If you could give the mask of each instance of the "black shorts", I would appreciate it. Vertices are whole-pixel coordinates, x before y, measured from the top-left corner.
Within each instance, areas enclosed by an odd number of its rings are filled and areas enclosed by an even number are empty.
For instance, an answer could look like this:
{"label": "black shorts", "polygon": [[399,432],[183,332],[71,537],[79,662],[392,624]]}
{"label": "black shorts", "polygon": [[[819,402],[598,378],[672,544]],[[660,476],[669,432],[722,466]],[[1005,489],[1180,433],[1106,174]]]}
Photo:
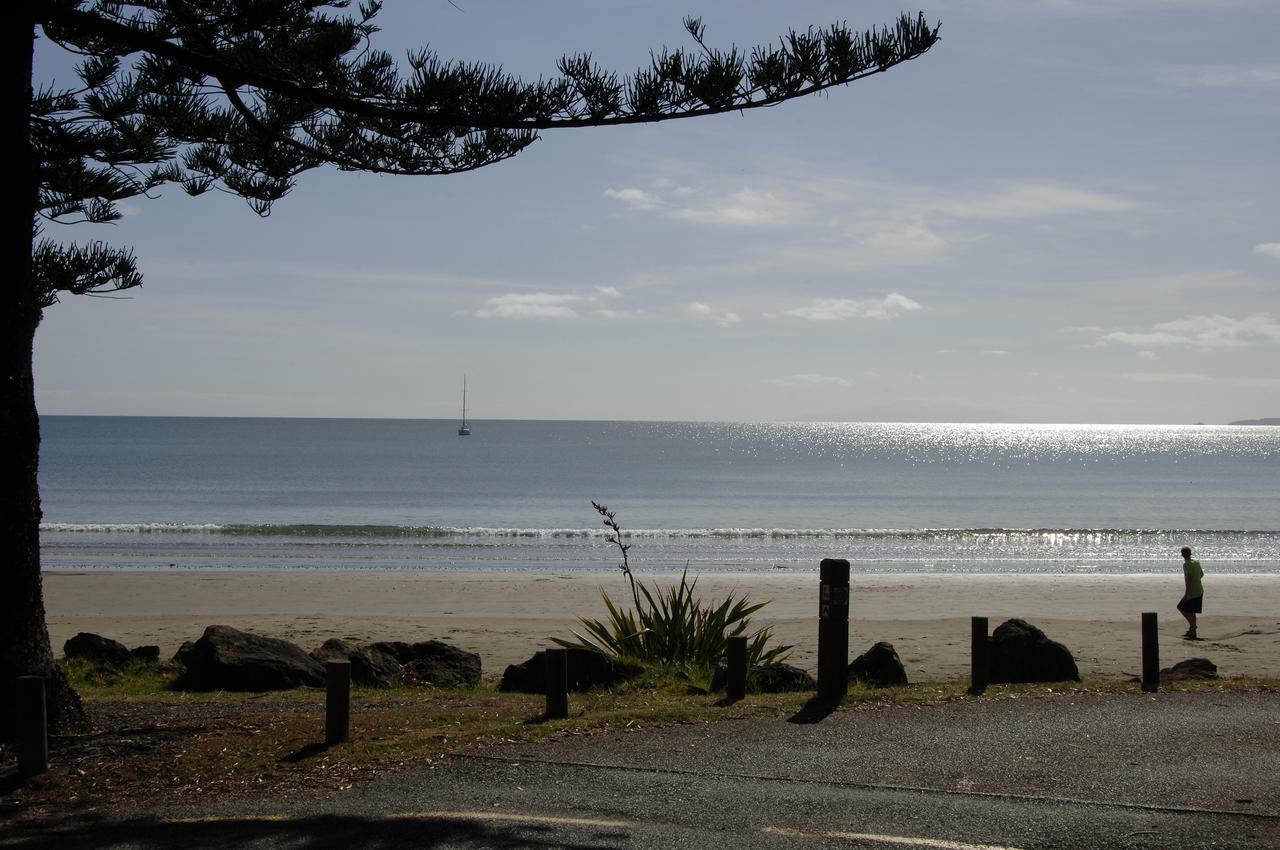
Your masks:
{"label": "black shorts", "polygon": [[1185,613],[1202,613],[1202,606],[1203,596],[1198,596],[1193,598],[1183,599],[1177,604],[1177,609]]}

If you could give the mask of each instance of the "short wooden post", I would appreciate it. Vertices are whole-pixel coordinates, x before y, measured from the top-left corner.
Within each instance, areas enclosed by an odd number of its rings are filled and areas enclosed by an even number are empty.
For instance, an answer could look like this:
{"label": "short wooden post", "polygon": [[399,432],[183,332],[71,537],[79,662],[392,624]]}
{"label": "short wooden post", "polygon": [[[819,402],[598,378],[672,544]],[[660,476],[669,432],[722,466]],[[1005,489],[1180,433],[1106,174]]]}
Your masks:
{"label": "short wooden post", "polygon": [[1159,661],[1158,620],[1156,612],[1143,612],[1141,616],[1142,626],[1142,683],[1141,687],[1143,691],[1153,693],[1158,691],[1160,678]]}
{"label": "short wooden post", "polygon": [[569,717],[568,697],[567,650],[563,648],[545,650],[546,682],[546,711],[545,715],[547,719],[560,719]]}
{"label": "short wooden post", "polygon": [[326,661],[326,707],[325,740],[326,745],[334,745],[349,740],[350,732],[350,701],[351,665],[349,661]]}
{"label": "short wooden post", "polygon": [[976,695],[984,693],[988,685],[989,669],[989,659],[988,618],[975,616],[971,618],[971,685],[969,692]]}
{"label": "short wooden post", "polygon": [[746,694],[747,664],[748,659],[747,650],[747,636],[732,636],[727,638],[727,654],[728,666],[725,695],[728,700],[734,701],[743,699]]}
{"label": "short wooden post", "polygon": [[19,676],[16,681],[15,691],[16,707],[16,743],[19,777],[23,779],[44,773],[49,769],[45,678],[38,676]]}
{"label": "short wooden post", "polygon": [[849,598],[850,563],[843,559],[823,559],[820,564],[820,587],[818,643],[818,672],[817,691],[819,699],[838,700],[847,695],[848,685]]}

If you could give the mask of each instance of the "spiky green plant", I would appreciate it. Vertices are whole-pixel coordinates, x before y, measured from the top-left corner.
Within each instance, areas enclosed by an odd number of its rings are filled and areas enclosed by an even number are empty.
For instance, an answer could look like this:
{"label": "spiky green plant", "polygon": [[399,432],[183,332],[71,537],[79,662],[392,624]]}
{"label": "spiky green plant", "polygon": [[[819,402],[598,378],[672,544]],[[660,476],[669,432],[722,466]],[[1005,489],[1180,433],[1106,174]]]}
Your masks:
{"label": "spiky green plant", "polygon": [[615,512],[593,501],[593,505],[611,532],[606,540],[619,548],[623,559],[619,566],[629,583],[635,609],[620,608],[603,589],[601,594],[609,616],[604,620],[580,618],[584,633],[573,632],[575,640],[552,638],[555,643],[567,648],[593,648],[615,656],[626,657],[668,668],[691,670],[707,675],[725,654],[729,637],[746,635],[748,639],[748,664],[755,665],[777,662],[784,659],[793,647],[788,645],[768,646],[773,637],[771,626],[752,630],[751,616],[763,608],[768,602],[751,603],[745,596],[732,593],[717,603],[705,602],[696,595],[697,577],[689,581],[686,567],[678,584],[651,589],[632,575],[628,554],[631,545],[623,542]]}

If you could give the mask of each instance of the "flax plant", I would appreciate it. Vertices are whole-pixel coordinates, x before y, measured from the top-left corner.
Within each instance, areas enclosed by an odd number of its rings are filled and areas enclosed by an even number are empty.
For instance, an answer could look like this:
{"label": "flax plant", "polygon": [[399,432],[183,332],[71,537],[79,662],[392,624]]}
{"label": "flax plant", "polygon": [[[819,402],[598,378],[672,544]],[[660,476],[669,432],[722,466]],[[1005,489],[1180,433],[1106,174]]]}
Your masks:
{"label": "flax plant", "polygon": [[778,662],[784,659],[793,647],[785,645],[768,646],[773,637],[771,626],[752,630],[751,616],[763,608],[768,602],[751,603],[745,596],[733,593],[717,603],[704,601],[696,595],[697,578],[689,580],[687,563],[678,584],[652,588],[637,580],[631,570],[628,554],[631,544],[625,542],[614,511],[593,501],[592,505],[610,531],[605,540],[619,549],[622,559],[619,568],[629,583],[634,609],[626,609],[614,603],[607,591],[600,591],[609,616],[604,620],[580,618],[584,633],[573,632],[575,640],[551,639],[565,648],[588,648],[666,668],[689,671],[707,677],[726,651],[727,637],[748,635],[748,664],[755,665]]}

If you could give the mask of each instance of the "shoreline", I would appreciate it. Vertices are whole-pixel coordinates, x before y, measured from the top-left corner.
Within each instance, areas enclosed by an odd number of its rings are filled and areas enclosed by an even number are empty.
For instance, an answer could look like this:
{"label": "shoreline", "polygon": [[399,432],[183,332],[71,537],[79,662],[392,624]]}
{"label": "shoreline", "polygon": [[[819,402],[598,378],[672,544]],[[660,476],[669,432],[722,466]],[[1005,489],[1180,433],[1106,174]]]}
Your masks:
{"label": "shoreline", "polygon": [[[508,664],[518,663],[549,644],[549,635],[568,637],[579,616],[603,618],[602,587],[617,601],[629,595],[625,581],[616,568],[591,571],[516,570],[420,571],[259,570],[255,569],[45,571],[43,581],[50,634],[56,656],[67,638],[80,631],[95,632],[130,645],[160,644],[162,659],[215,623],[291,640],[310,650],[332,636],[358,641],[441,639],[482,656],[485,679],[497,679]],[[988,616],[992,630],[1010,616],[1024,618],[1070,648],[1084,679],[1120,679],[1141,670],[1140,615],[1145,610],[1159,613],[1162,667],[1189,657],[1209,657],[1224,675],[1280,676],[1280,574],[1210,573],[1206,578],[1206,610],[1199,629],[1205,640],[1190,644],[1179,639],[1186,626],[1174,607],[1182,589],[1180,573],[1095,574],[925,573],[858,572],[851,577],[850,659],[882,639],[893,643],[912,681],[946,680],[968,676],[970,616]],[[796,645],[788,662],[810,670],[816,669],[817,570],[769,572],[708,572],[697,576],[700,596],[717,599],[732,591],[771,602],[752,618],[756,626],[771,625],[779,642]],[[664,585],[679,578],[679,571],[644,571],[636,579]]]}

